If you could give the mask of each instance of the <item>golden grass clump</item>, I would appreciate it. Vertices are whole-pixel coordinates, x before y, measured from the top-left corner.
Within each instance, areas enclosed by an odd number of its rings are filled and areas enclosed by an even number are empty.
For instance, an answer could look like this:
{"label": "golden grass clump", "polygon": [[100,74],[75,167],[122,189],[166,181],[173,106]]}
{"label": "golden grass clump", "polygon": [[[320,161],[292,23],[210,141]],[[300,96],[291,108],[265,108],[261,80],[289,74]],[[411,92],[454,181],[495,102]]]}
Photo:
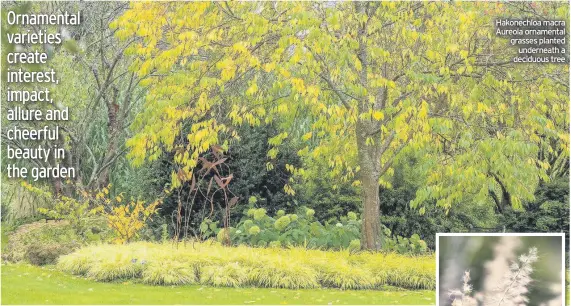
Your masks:
{"label": "golden grass clump", "polygon": [[194,284],[198,283],[197,272],[194,267],[186,262],[176,261],[158,261],[158,260],[147,264],[143,271],[142,274],[142,282],[153,285],[179,285]]}
{"label": "golden grass clump", "polygon": [[288,258],[268,258],[260,261],[260,266],[253,269],[250,274],[249,277],[253,285],[261,287],[298,289],[313,288],[319,287],[316,271],[298,262],[288,260]]}
{"label": "golden grass clump", "polygon": [[58,268],[63,271],[73,274],[80,275],[85,275],[94,261],[95,256],[90,256],[91,248],[85,248],[77,251],[73,253],[59,257],[58,262]]}
{"label": "golden grass clump", "polygon": [[115,252],[107,255],[104,260],[96,261],[90,266],[87,272],[87,277],[100,281],[111,281],[119,279],[128,279],[140,277],[143,267],[141,263],[133,255],[135,254],[127,253]]}
{"label": "golden grass clump", "polygon": [[200,280],[202,284],[217,286],[230,287],[241,287],[247,285],[248,281],[248,277],[251,270],[252,269],[246,266],[242,266],[235,262],[222,265],[211,265],[205,266],[200,269],[201,275]]}
{"label": "golden grass clump", "polygon": [[345,289],[380,289],[387,285],[410,289],[435,289],[435,259],[433,255],[421,256],[410,256],[391,253],[364,253],[352,254],[347,251],[325,251],[300,248],[283,249],[275,248],[226,247],[218,243],[209,242],[181,243],[177,246],[170,243],[139,242],[123,245],[94,245],[83,248],[71,254],[60,257],[58,264],[59,269],[73,274],[86,276],[99,281],[130,280],[156,285],[179,285],[200,283],[214,286],[237,287],[249,286],[294,289],[327,287]]}
{"label": "golden grass clump", "polygon": [[412,289],[425,289],[430,290],[434,289],[436,284],[435,275],[435,261],[433,256],[404,256],[392,253],[379,256],[375,254],[362,254],[360,259],[363,263],[364,267],[372,273],[375,280],[376,286],[388,285]]}
{"label": "golden grass clump", "polygon": [[375,287],[375,282],[373,276],[367,271],[361,268],[342,262],[332,262],[329,264],[321,265],[319,277],[321,284],[325,287],[330,287],[344,289],[371,289]]}

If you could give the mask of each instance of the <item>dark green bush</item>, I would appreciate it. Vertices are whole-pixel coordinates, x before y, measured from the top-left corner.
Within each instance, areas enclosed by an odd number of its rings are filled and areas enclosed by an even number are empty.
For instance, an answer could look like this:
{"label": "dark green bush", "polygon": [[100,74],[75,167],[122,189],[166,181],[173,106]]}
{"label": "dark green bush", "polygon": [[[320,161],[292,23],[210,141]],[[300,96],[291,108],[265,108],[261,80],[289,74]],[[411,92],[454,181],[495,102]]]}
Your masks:
{"label": "dark green bush", "polygon": [[[269,149],[268,140],[277,133],[273,127],[267,125],[259,127],[244,126],[240,128],[241,139],[229,147],[224,165],[228,167],[228,173],[234,174],[229,188],[239,200],[237,207],[246,207],[249,198],[253,196],[257,199],[256,206],[265,208],[271,215],[279,210],[294,211],[297,206],[293,196],[286,194],[284,187],[291,175],[285,170],[286,164],[299,166],[300,161],[295,150],[282,150],[275,160],[271,161],[273,168],[269,170],[266,165],[268,161],[266,154]],[[208,199],[200,194],[195,198],[192,206],[182,208],[183,222],[190,224],[189,236],[199,235],[199,226],[205,217],[218,221],[223,219],[223,210],[216,206],[211,215],[211,207]],[[189,191],[190,183],[186,183],[170,195],[165,197],[159,213],[164,222],[155,222],[151,225],[157,236],[162,232],[162,224],[168,224],[170,233],[175,232],[172,227],[178,207],[179,195],[185,199]],[[161,193],[166,184],[170,183],[174,154],[164,153],[157,161],[160,165],[154,175],[158,178],[154,187],[156,193]],[[210,177],[208,177],[203,181],[197,181],[198,186],[206,193]],[[233,213],[230,216],[230,224],[235,224],[240,221],[241,215]],[[214,203],[224,203],[223,193],[219,193],[214,196]],[[188,121],[186,128],[192,125]],[[190,220],[184,220],[187,216]],[[184,211],[187,209],[192,212]]]}
{"label": "dark green bush", "polygon": [[500,221],[505,227],[506,232],[566,232],[566,249],[569,249],[569,177],[561,177],[549,182],[543,182],[535,193],[535,200],[524,204],[524,210],[520,211],[508,210],[501,216]]}

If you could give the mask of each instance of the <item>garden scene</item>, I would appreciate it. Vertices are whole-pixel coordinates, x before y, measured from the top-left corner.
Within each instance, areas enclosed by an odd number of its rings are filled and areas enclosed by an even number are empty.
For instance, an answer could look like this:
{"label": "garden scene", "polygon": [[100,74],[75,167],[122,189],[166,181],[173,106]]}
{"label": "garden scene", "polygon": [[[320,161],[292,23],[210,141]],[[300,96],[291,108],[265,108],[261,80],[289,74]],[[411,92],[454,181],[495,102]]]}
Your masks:
{"label": "garden scene", "polygon": [[[57,71],[60,84],[49,88],[55,100],[70,107],[70,120],[58,122],[61,138],[45,145],[66,148],[64,160],[17,160],[19,166],[55,166],[59,162],[77,170],[73,178],[15,179],[2,175],[1,303],[6,304],[341,304],[436,305],[436,233],[521,232],[569,233],[569,64],[514,64],[509,41],[494,34],[497,17],[568,20],[569,4],[553,2],[450,3],[440,2],[65,2],[2,2],[2,33],[38,31],[33,25],[11,25],[6,22],[8,11],[24,14],[81,13],[81,25],[45,27],[49,33],[61,33],[63,44],[8,45],[3,35],[2,52],[41,50],[49,55],[48,66]],[[16,122],[2,117],[2,142],[7,145],[25,148],[29,143],[7,137],[7,129],[44,127],[42,121]],[[6,102],[7,84],[2,82],[2,113],[13,107]],[[55,102],[51,105],[28,103],[27,108],[63,107]],[[8,162],[3,145],[3,163]]]}

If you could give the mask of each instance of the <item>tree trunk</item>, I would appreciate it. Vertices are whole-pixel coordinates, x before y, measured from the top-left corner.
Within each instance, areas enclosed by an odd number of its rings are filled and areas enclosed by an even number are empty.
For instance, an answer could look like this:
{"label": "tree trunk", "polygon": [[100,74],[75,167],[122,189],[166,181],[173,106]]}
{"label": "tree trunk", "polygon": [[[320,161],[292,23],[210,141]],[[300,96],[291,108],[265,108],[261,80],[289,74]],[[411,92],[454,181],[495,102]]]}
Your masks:
{"label": "tree trunk", "polygon": [[108,114],[108,128],[107,126],[108,142],[106,152],[100,166],[102,169],[98,176],[96,183],[96,188],[104,188],[110,183],[111,164],[118,154],[119,144],[124,117],[124,113],[120,111],[120,107],[118,103],[118,98],[119,90],[113,86],[112,91],[112,101],[107,102]]}
{"label": "tree trunk", "polygon": [[360,177],[363,203],[362,220],[361,247],[367,250],[380,250],[381,246],[380,233],[381,228],[380,219],[379,181],[380,173],[380,157],[381,149],[379,143],[371,144],[366,144],[367,132],[367,124],[363,122],[357,122],[357,146],[360,169],[359,173]]}
{"label": "tree trunk", "polygon": [[[359,118],[356,124],[356,130],[357,146],[360,170],[359,171],[360,179],[362,186],[362,195],[363,205],[362,218],[361,249],[380,251],[381,246],[380,225],[379,180],[381,173],[381,162],[382,146],[378,138],[367,144],[367,137],[376,138],[377,132],[380,128],[380,124],[376,121]],[[358,72],[360,85],[364,88],[368,88],[368,78],[367,74],[369,63],[366,37],[367,39],[367,22],[360,24],[358,29],[357,38],[359,45],[357,56],[361,63],[362,69]],[[360,114],[367,113],[372,106],[369,103],[367,97],[364,96],[359,99],[358,109]],[[363,2],[355,2],[355,9],[358,15],[366,15],[370,4]]]}

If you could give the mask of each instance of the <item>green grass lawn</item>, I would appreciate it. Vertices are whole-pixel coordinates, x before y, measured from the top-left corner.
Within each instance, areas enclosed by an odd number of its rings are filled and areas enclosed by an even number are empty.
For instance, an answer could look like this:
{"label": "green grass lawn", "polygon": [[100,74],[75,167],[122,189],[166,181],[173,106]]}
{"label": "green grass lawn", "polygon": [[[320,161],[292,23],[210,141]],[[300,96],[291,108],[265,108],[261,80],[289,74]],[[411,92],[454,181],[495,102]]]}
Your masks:
{"label": "green grass lawn", "polygon": [[207,287],[198,285],[173,287],[165,287],[128,283],[101,283],[65,274],[48,267],[38,267],[25,264],[2,264],[1,268],[2,304],[157,304],[401,304],[435,304],[435,294],[431,291],[372,291],[368,290],[348,291],[333,289],[317,289],[295,290],[264,288],[227,288]]}

